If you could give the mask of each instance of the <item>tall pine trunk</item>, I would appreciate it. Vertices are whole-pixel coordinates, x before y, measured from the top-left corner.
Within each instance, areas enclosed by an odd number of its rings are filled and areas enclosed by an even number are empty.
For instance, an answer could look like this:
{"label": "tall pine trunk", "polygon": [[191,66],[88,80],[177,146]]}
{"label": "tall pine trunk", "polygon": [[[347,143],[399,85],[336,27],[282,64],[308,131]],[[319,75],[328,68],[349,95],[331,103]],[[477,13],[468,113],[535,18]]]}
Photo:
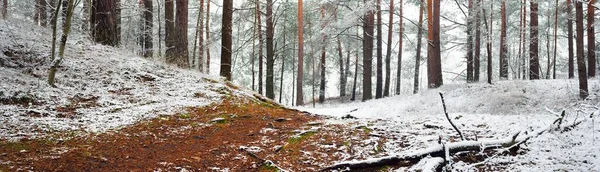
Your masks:
{"label": "tall pine trunk", "polygon": [[481,4],[481,0],[477,0],[477,2],[475,6],[475,34],[475,43],[474,48],[475,46],[474,53],[474,75],[473,80],[474,82],[478,82],[480,77],[480,67],[481,47],[481,26],[480,28],[481,22],[481,9],[482,5]]}
{"label": "tall pine trunk", "polygon": [[505,0],[502,0],[501,9],[501,23],[500,48],[500,60],[499,58],[500,64],[500,78],[505,80],[508,79],[508,55],[507,34],[507,22],[506,5]]}
{"label": "tall pine trunk", "polygon": [[579,85],[580,98],[585,99],[589,95],[588,90],[587,75],[584,54],[585,56],[584,49],[584,43],[583,39],[584,33],[584,28],[583,19],[584,21],[583,12],[583,6],[581,1],[575,1],[576,17],[576,35],[577,39],[576,40],[577,62],[578,73]]}
{"label": "tall pine trunk", "polygon": [[296,85],[296,105],[302,105],[304,104],[303,97],[304,96],[303,91],[303,70],[304,56],[303,58],[304,53],[303,48],[304,50],[303,37],[303,2],[302,0],[298,0],[298,11],[297,18],[298,18],[297,22],[298,34],[298,57]]}
{"label": "tall pine trunk", "polygon": [[114,46],[118,46],[119,42],[118,35],[119,31],[118,24],[119,19],[117,13],[118,0],[93,0],[92,10],[91,21],[93,27],[92,32],[93,37],[95,42],[100,43],[104,45]]}
{"label": "tall pine trunk", "polygon": [[421,50],[422,38],[423,26],[422,28],[423,22],[423,14],[425,9],[424,6],[424,1],[420,0],[419,15],[418,27],[417,36],[417,43],[416,52],[415,65],[414,82],[413,86],[414,86],[413,94],[417,94],[419,90],[419,74],[420,70]]}
{"label": "tall pine trunk", "polygon": [[176,53],[175,44],[175,12],[175,5],[174,0],[165,0],[165,32],[165,41],[166,51],[165,49],[166,62],[171,64],[175,63],[175,51]]}
{"label": "tall pine trunk", "polygon": [[[204,23],[204,17],[203,19],[204,13],[204,0],[200,0],[199,4],[199,8],[198,15],[196,23],[196,30],[193,49],[192,58],[192,60],[196,61],[196,64],[192,63],[194,65],[196,65],[198,71],[203,72],[204,72],[204,60],[203,56],[204,46],[204,36],[203,38],[204,32],[203,33]],[[196,52],[198,49],[198,55]]]}
{"label": "tall pine trunk", "polygon": [[222,39],[221,57],[220,76],[225,77],[230,82],[232,78],[231,73],[232,39],[232,30],[233,22],[232,24],[233,8],[233,0],[224,0],[223,3],[222,29]]}
{"label": "tall pine trunk", "polygon": [[188,0],[176,0],[176,17],[175,21],[176,27],[176,31],[175,35],[176,40],[175,45],[176,52],[175,53],[176,57],[175,64],[182,68],[189,68],[189,62],[188,39]]}
{"label": "tall pine trunk", "polygon": [[399,18],[399,42],[398,59],[397,63],[396,82],[395,93],[396,95],[400,95],[401,91],[401,86],[402,80],[401,76],[402,70],[402,64],[403,44],[403,36],[404,32],[403,21],[403,0],[400,0],[400,4],[399,13],[400,17]]}
{"label": "tall pine trunk", "polygon": [[[324,33],[322,33],[321,55],[319,66],[320,68],[320,77],[319,98],[319,103],[324,103],[325,99],[326,73],[326,45],[327,35]],[[324,30],[327,22],[325,20],[325,7],[321,7],[321,24],[322,30]]]}
{"label": "tall pine trunk", "polygon": [[377,0],[376,8],[377,12],[377,48],[376,50],[377,54],[376,75],[376,99],[382,98],[383,88],[383,74],[382,70],[383,66],[382,47],[382,25],[381,4],[381,0]]}
{"label": "tall pine trunk", "polygon": [[257,12],[258,28],[259,50],[258,48],[258,52],[259,54],[258,57],[258,68],[259,66],[258,73],[258,93],[262,95],[263,93],[263,58],[264,60],[263,53],[263,43],[264,41],[262,35],[262,26],[261,17],[262,13],[260,9],[260,1],[257,0],[256,3]]}
{"label": "tall pine trunk", "polygon": [[536,0],[530,2],[530,36],[530,49],[529,76],[531,80],[541,79],[540,78],[539,57],[538,49],[539,47],[538,40],[539,42],[538,35],[538,4]]}
{"label": "tall pine trunk", "polygon": [[[474,10],[473,0],[468,0],[468,8],[467,29],[466,28],[467,35],[467,83],[470,83],[474,81],[473,70],[474,72],[474,61],[473,52],[474,48],[473,39],[473,34],[474,28],[473,30]],[[433,21],[429,21],[429,12],[428,14],[428,22],[430,23]],[[431,29],[431,26],[427,27]],[[430,31],[428,30],[428,32],[432,32]]]}
{"label": "tall pine trunk", "polygon": [[569,79],[574,78],[574,48],[573,35],[574,37],[573,28],[573,19],[574,21],[573,14],[573,3],[571,0],[567,0],[567,11],[568,15],[567,24],[567,29],[568,49],[568,77]]}
{"label": "tall pine trunk", "polygon": [[211,58],[210,53],[210,46],[209,46],[211,38],[210,35],[210,8],[211,0],[207,0],[206,17],[206,23],[205,27],[206,35],[206,42],[205,46],[206,50],[206,66],[205,71],[206,69],[206,74],[210,74],[210,62]]}
{"label": "tall pine trunk", "polygon": [[587,53],[588,61],[588,78],[592,78],[596,76],[596,53],[595,34],[596,34],[594,30],[595,24],[594,22],[595,18],[595,8],[594,6],[595,0],[589,0],[587,10],[588,8],[587,15],[587,37],[588,45],[587,43],[588,49]]}
{"label": "tall pine trunk", "polygon": [[[364,16],[363,23],[363,84],[363,94],[362,101],[364,101],[372,99],[372,83],[371,79],[372,69],[373,45],[374,25],[374,10],[369,10],[371,11],[366,12]],[[365,4],[372,1],[364,0]]]}
{"label": "tall pine trunk", "polygon": [[440,45],[440,0],[428,0],[428,4],[429,8],[428,13],[428,18],[431,23],[427,25],[429,26],[428,32],[428,36],[429,40],[428,49],[427,67],[428,71],[428,88],[437,88],[443,85],[443,81],[441,67],[441,58],[440,53],[441,49]]}
{"label": "tall pine trunk", "polygon": [[390,4],[389,9],[390,7],[389,15],[388,34],[387,45],[385,63],[385,70],[386,68],[385,75],[385,81],[383,95],[384,97],[388,97],[390,94],[390,70],[391,53],[393,26],[393,20],[394,4],[393,0],[390,0]]}
{"label": "tall pine trunk", "polygon": [[143,0],[143,5],[144,9],[143,16],[143,27],[144,25],[143,34],[143,44],[144,49],[143,52],[143,56],[148,58],[153,56],[153,39],[152,35],[153,31],[153,7],[152,0]]}
{"label": "tall pine trunk", "polygon": [[266,11],[266,26],[267,24],[266,33],[266,46],[267,50],[266,67],[266,96],[271,99],[275,99],[274,88],[274,44],[273,40],[274,35],[273,10],[273,1],[271,0],[267,0]]}

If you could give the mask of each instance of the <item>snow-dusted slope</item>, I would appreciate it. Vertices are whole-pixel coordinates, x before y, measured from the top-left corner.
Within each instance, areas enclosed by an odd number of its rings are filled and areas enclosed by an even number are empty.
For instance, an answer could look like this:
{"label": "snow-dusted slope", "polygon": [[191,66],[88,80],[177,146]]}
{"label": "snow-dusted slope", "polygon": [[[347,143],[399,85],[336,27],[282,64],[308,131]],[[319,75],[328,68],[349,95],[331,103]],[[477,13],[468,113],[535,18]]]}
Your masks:
{"label": "snow-dusted slope", "polygon": [[[315,108],[303,107],[297,108],[317,114],[333,116],[331,123],[348,123],[357,122],[361,125],[370,127],[374,134],[387,138],[384,150],[389,154],[421,149],[437,144],[438,137],[457,139],[457,134],[446,120],[438,92],[443,92],[450,116],[467,138],[480,140],[504,138],[517,132],[531,132],[538,129],[549,127],[563,109],[567,111],[564,124],[571,124],[575,121],[586,120],[571,131],[562,133],[555,131],[549,132],[529,141],[525,148],[525,154],[514,156],[501,155],[487,158],[484,169],[494,171],[596,171],[600,170],[600,105],[599,101],[600,83],[598,79],[590,79],[590,94],[589,100],[583,101],[578,100],[577,80],[502,81],[494,84],[468,84],[446,85],[438,89],[425,90],[415,95],[401,95],[382,99],[346,104],[333,104],[319,105]],[[455,171],[477,171],[480,166],[467,162],[453,162]],[[359,118],[351,120],[338,118],[349,115]],[[408,169],[398,169],[403,172]],[[595,114],[590,118],[591,113]]]}
{"label": "snow-dusted slope", "polygon": [[[200,73],[179,69],[147,60],[125,50],[92,43],[79,34],[72,34],[67,44],[66,56],[57,73],[57,88],[53,88],[46,84],[49,62],[51,30],[35,26],[23,21],[9,20],[0,22],[0,100],[0,139],[36,136],[43,132],[81,130],[94,132],[117,128],[148,118],[163,114],[168,115],[180,112],[182,107],[201,106],[220,100],[221,96],[220,92],[226,85]],[[233,94],[246,94],[235,90]]]}

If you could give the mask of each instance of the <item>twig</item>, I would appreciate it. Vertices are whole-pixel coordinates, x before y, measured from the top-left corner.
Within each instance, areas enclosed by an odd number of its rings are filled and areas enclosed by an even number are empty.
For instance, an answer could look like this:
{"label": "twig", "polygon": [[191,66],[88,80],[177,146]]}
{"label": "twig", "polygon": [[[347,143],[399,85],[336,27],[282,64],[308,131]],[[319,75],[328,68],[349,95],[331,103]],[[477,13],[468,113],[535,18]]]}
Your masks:
{"label": "twig", "polygon": [[266,160],[260,157],[254,153],[248,150],[247,148],[243,147],[242,146],[241,150],[245,151],[248,155],[258,160],[261,165],[263,165],[275,168],[278,172],[287,172],[287,170],[283,169],[277,165],[272,161],[270,160]]}
{"label": "twig", "polygon": [[447,111],[444,98],[442,92],[439,92],[439,94],[441,98],[442,103],[445,115],[447,119],[451,125],[457,132],[459,135],[461,139],[462,140],[464,141],[465,139],[461,132],[455,125],[451,120],[447,112]]}

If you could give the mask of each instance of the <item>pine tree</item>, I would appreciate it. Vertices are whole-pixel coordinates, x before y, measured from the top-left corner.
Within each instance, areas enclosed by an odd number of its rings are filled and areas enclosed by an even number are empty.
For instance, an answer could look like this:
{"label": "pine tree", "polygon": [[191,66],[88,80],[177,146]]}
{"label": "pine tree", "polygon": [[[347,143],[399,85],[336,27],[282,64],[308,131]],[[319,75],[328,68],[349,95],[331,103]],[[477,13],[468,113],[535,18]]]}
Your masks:
{"label": "pine tree", "polygon": [[233,8],[233,0],[224,0],[223,3],[222,29],[222,40],[221,57],[220,76],[225,77],[230,82],[232,78],[231,73],[232,39],[232,28],[233,22],[232,24]]}

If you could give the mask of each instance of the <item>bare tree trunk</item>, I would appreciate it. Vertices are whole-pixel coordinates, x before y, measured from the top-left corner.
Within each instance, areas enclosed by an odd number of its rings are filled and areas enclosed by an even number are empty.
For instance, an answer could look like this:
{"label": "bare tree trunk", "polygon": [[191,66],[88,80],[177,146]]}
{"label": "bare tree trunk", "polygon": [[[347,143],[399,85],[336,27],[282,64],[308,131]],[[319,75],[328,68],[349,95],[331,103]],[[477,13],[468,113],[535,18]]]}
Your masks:
{"label": "bare tree trunk", "polygon": [[[473,30],[474,10],[473,0],[468,0],[468,9],[467,28],[466,30],[467,34],[467,83],[470,83],[474,81],[473,77],[474,65],[474,60],[473,53],[474,49],[473,40],[473,34],[474,28]],[[428,15],[428,21],[430,23],[432,22],[430,20]],[[431,29],[429,25],[432,25],[428,23],[428,28]],[[429,29],[428,32],[431,32]]]}
{"label": "bare tree trunk", "polygon": [[521,73],[523,72],[523,65],[521,59],[523,59],[523,55],[522,51],[524,48],[524,37],[525,27],[524,23],[526,18],[521,16],[525,16],[524,11],[524,2],[521,1],[519,10],[520,14],[519,19],[520,19],[519,28],[519,42],[517,55],[518,67],[518,71],[517,69],[518,74],[519,75],[515,76],[515,79],[520,79],[520,78],[525,75]]}
{"label": "bare tree trunk", "polygon": [[3,5],[1,10],[3,11],[1,12],[2,14],[3,19],[7,19],[8,18],[7,13],[8,15],[8,0],[3,0]]}
{"label": "bare tree trunk", "polygon": [[[55,75],[57,71],[58,66],[64,58],[65,48],[69,33],[70,33],[71,22],[73,14],[74,2],[74,0],[70,0],[67,5],[67,13],[66,20],[63,26],[63,33],[61,39],[59,51],[59,59],[53,59],[53,64],[50,69],[48,79],[48,84],[52,86],[53,87],[55,87]],[[57,5],[58,8],[61,5]],[[58,10],[59,8],[55,9]]]}
{"label": "bare tree trunk", "polygon": [[166,58],[166,62],[171,64],[175,63],[175,50],[176,52],[175,45],[175,6],[174,1],[176,0],[165,0],[165,43],[166,49],[165,54]]}
{"label": "bare tree trunk", "polygon": [[388,31],[387,48],[386,52],[385,65],[386,70],[385,73],[385,81],[383,95],[384,97],[388,97],[390,94],[390,70],[391,52],[393,27],[394,1],[390,0],[390,5]]}
{"label": "bare tree trunk", "polygon": [[[374,12],[375,11],[371,10],[365,13],[363,25],[363,83],[363,95],[362,102],[367,100],[372,99],[372,83],[371,79],[372,67],[373,46],[374,24]],[[365,0],[365,4],[366,3],[371,1]]]}
{"label": "bare tree trunk", "polygon": [[508,55],[507,34],[507,21],[505,0],[502,0],[501,9],[501,29],[500,44],[501,48],[500,55],[500,78],[505,80],[508,79]]}
{"label": "bare tree trunk", "polygon": [[152,35],[153,27],[153,7],[152,0],[143,0],[144,11],[143,14],[144,22],[143,20],[144,26],[143,32],[144,44],[143,48],[144,46],[143,56],[148,58],[153,56],[153,39]]}
{"label": "bare tree trunk", "polygon": [[[319,66],[320,68],[320,78],[319,97],[319,103],[324,103],[325,99],[325,97],[326,71],[325,64],[326,66],[326,44],[327,36],[324,32],[322,35],[321,55]],[[321,6],[321,19],[322,29],[325,29],[326,22],[325,19],[325,8]]]}
{"label": "bare tree trunk", "polygon": [[303,4],[302,0],[298,0],[298,22],[297,20],[298,36],[298,68],[297,72],[298,72],[296,80],[296,105],[302,105],[304,104],[303,97],[303,65],[304,61],[303,57],[304,53],[303,48],[304,50],[303,37]]}
{"label": "bare tree trunk", "polygon": [[189,61],[188,40],[187,36],[188,26],[188,0],[176,0],[176,29],[175,27],[176,32],[175,36],[176,40],[175,45],[176,53],[176,59],[175,64],[182,68],[190,68]]}
{"label": "bare tree trunk", "polygon": [[257,18],[259,14],[258,11],[259,7],[258,0],[255,0],[255,14],[253,26],[253,33],[252,37],[253,41],[252,46],[252,53],[251,64],[252,82],[252,90],[255,91],[255,71],[256,73],[255,69],[256,53],[255,54],[256,46],[256,35],[258,28]]}
{"label": "bare tree trunk", "polygon": [[474,82],[478,82],[480,77],[480,71],[481,43],[481,26],[480,28],[481,22],[480,20],[482,4],[481,6],[481,0],[477,0],[477,4],[475,6],[475,43],[474,48],[475,46],[474,53],[474,76],[473,78]]}
{"label": "bare tree trunk", "polygon": [[419,74],[420,70],[421,50],[422,38],[423,26],[422,28],[423,20],[423,13],[425,9],[424,6],[424,1],[420,0],[419,15],[417,38],[416,56],[415,61],[415,66],[414,83],[414,87],[413,94],[414,94],[418,93],[419,89]]}
{"label": "bare tree trunk", "polygon": [[529,69],[530,71],[529,76],[531,80],[535,80],[540,78],[539,58],[538,47],[539,49],[538,40],[538,5],[537,1],[531,1],[530,4],[530,21],[531,19],[530,26],[530,56]]}
{"label": "bare tree trunk", "polygon": [[557,48],[557,42],[558,36],[557,32],[558,28],[558,14],[559,16],[558,9],[558,0],[556,0],[555,5],[555,10],[554,33],[554,44],[553,61],[552,65],[553,67],[553,79],[556,79],[556,66]]}
{"label": "bare tree trunk", "polygon": [[266,22],[267,26],[266,31],[266,46],[267,50],[266,67],[266,96],[271,99],[275,99],[274,88],[274,54],[274,48],[273,43],[274,43],[273,39],[274,35],[273,10],[273,1],[271,0],[267,0],[266,11]]}
{"label": "bare tree trunk", "polygon": [[[83,2],[83,6],[82,11],[83,9],[82,25],[82,29],[86,34],[90,34],[88,33],[87,33],[90,29],[89,23],[90,25],[90,21],[91,1],[93,0],[82,0]],[[46,7],[45,2],[47,0],[41,0],[39,1],[44,1],[44,8]],[[42,15],[46,15],[45,9],[44,10],[44,14]],[[45,20],[44,21],[45,23]]]}
{"label": "bare tree trunk", "polygon": [[382,70],[383,66],[382,47],[382,25],[381,4],[381,0],[377,0],[376,8],[377,12],[377,48],[376,50],[377,54],[376,75],[376,99],[382,98],[383,88],[383,74]]}
{"label": "bare tree trunk", "polygon": [[571,0],[567,0],[567,9],[568,15],[567,26],[568,32],[567,30],[568,48],[569,57],[568,60],[568,77],[569,79],[574,78],[574,55],[573,28],[573,12],[572,7],[573,9],[573,4]]}
{"label": "bare tree trunk", "polygon": [[[193,55],[192,60],[195,60],[197,64],[196,63],[197,69],[198,71],[203,72],[205,71],[203,67],[204,67],[204,60],[203,56],[204,46],[204,36],[203,38],[204,33],[203,28],[204,30],[204,17],[203,19],[204,13],[204,0],[200,0],[199,5],[199,10],[197,20],[195,37],[194,42],[192,57]],[[199,52],[197,55],[196,52],[197,48]]]}
{"label": "bare tree trunk", "polygon": [[[351,101],[355,101],[356,99],[356,95],[357,81],[359,61],[359,55],[357,51],[355,54],[355,66],[353,82],[352,92]],[[357,36],[359,36],[358,33]]]}
{"label": "bare tree trunk", "polygon": [[263,46],[262,29],[261,14],[262,16],[260,9],[260,1],[257,0],[256,5],[257,10],[258,30],[259,47],[258,54],[259,52],[258,58],[259,56],[258,65],[259,66],[258,73],[258,93],[262,95],[263,93]]}
{"label": "bare tree trunk", "polygon": [[[492,54],[492,45],[493,25],[493,0],[492,1],[490,4],[490,19],[489,26],[487,34],[487,41],[486,45],[487,55],[487,80],[488,84],[492,84],[492,80],[493,76],[492,67],[493,63],[492,62],[493,59]],[[489,22],[485,21],[485,17],[484,18],[484,23],[486,23],[486,27],[488,25],[487,23]],[[484,16],[485,16],[485,12],[484,11]],[[520,50],[520,45],[519,48]]]}
{"label": "bare tree trunk", "polygon": [[576,31],[577,37],[576,41],[577,57],[577,64],[578,72],[579,86],[580,98],[585,100],[589,94],[588,89],[587,75],[584,54],[585,56],[584,49],[584,42],[582,38],[584,34],[583,13],[583,6],[581,1],[575,1],[576,17],[575,22],[576,20]]}
{"label": "bare tree trunk", "polygon": [[221,61],[220,76],[225,77],[230,82],[232,78],[231,71],[232,37],[232,30],[233,22],[232,24],[233,6],[233,0],[224,0],[223,3],[222,31],[222,40],[221,57]]}
{"label": "bare tree trunk", "polygon": [[[286,35],[285,30],[286,32],[286,27],[284,24],[283,29],[283,48],[282,46],[284,56],[281,56],[281,72],[280,79],[279,96],[279,103],[282,103],[282,97],[283,87],[284,75],[285,61],[286,53],[285,55],[286,49]],[[284,23],[286,23],[285,21]]]}
{"label": "bare tree trunk", "polygon": [[91,22],[93,27],[92,32],[93,38],[94,36],[94,41],[100,43],[104,45],[114,46],[118,46],[119,42],[118,37],[118,33],[120,29],[118,27],[118,20],[119,20],[115,14],[117,11],[117,0],[94,0],[92,7],[92,13]]}
{"label": "bare tree trunk", "polygon": [[399,18],[399,45],[398,60],[397,65],[396,82],[395,93],[396,95],[400,95],[401,91],[401,86],[402,80],[401,76],[402,70],[402,63],[403,43],[403,36],[404,32],[403,21],[403,0],[400,0],[400,4],[399,13],[400,17]]}
{"label": "bare tree trunk", "polygon": [[210,58],[211,60],[210,53],[210,46],[209,46],[211,38],[210,35],[210,27],[209,23],[210,19],[210,6],[211,0],[207,0],[206,19],[206,43],[205,45],[206,49],[205,53],[206,51],[206,74],[210,74]]}
{"label": "bare tree trunk", "polygon": [[595,34],[596,34],[594,30],[595,24],[594,22],[595,18],[595,7],[593,6],[595,2],[595,0],[589,0],[588,4],[587,13],[587,33],[588,49],[587,53],[588,61],[588,78],[592,78],[596,76],[596,51]]}
{"label": "bare tree trunk", "polygon": [[443,85],[443,80],[441,68],[441,58],[440,49],[441,51],[440,42],[440,32],[439,34],[440,26],[440,0],[428,0],[428,6],[430,6],[428,13],[429,21],[433,22],[427,26],[431,27],[428,31],[429,36],[428,57],[427,61],[428,71],[428,88],[437,88]]}
{"label": "bare tree trunk", "polygon": [[[337,48],[339,61],[340,77],[340,97],[342,102],[344,102],[344,98],[342,97],[346,96],[347,76],[348,75],[347,72],[348,71],[347,66],[345,70],[344,65],[344,60],[343,53],[342,49],[341,38],[338,36],[336,40],[337,44]],[[335,9],[334,13],[333,11],[334,19],[337,20],[337,9]],[[346,59],[346,63],[348,62]]]}

